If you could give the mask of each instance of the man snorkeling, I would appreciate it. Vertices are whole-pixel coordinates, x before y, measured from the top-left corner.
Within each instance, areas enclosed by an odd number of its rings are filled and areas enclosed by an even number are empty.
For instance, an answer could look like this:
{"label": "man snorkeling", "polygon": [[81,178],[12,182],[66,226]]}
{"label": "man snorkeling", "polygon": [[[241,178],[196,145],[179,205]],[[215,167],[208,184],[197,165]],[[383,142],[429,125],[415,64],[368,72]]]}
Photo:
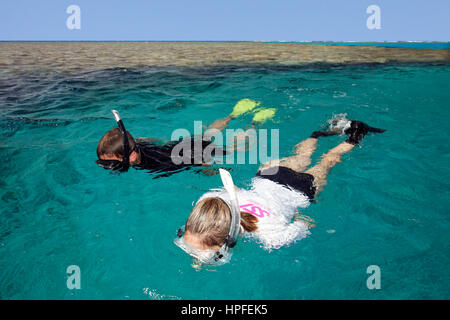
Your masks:
{"label": "man snorkeling", "polygon": [[[175,146],[186,141],[178,141],[162,142],[154,138],[139,138],[135,140],[132,136],[125,128],[122,119],[117,111],[113,110],[114,117],[119,127],[107,132],[101,139],[97,147],[97,152],[98,160],[95,162],[101,167],[118,172],[127,172],[130,166],[139,169],[145,169],[159,174],[155,177],[167,176],[180,171],[188,169],[193,166],[208,166],[200,160],[196,162],[194,150],[191,150],[189,157],[191,161],[184,161],[179,164],[174,163],[171,158],[172,152]],[[242,99],[235,105],[231,114],[225,118],[214,121],[207,129],[224,130],[228,125],[230,121],[240,116],[249,112],[254,112],[252,123],[253,127],[260,125],[275,115],[275,109],[271,108],[257,108],[261,103],[250,99]],[[201,139],[202,148],[205,148],[212,143],[207,136],[193,138],[196,139]],[[196,144],[190,144],[191,141],[187,141],[191,146]],[[182,157],[185,155],[181,154],[178,156]]]}
{"label": "man snorkeling", "polygon": [[[297,144],[294,149],[295,155],[278,160],[271,161],[263,165],[252,180],[252,184],[249,190],[236,188],[233,184],[229,173],[220,168],[224,189],[215,189],[211,190],[200,197],[189,216],[184,226],[178,230],[175,244],[193,257],[196,265],[201,264],[221,264],[229,261],[231,254],[231,249],[236,245],[239,233],[256,239],[268,250],[276,249],[294,242],[305,237],[309,234],[310,224],[300,219],[296,219],[298,208],[306,208],[319,193],[327,183],[326,178],[331,168],[341,161],[341,156],[351,151],[364,137],[368,132],[381,133],[386,130],[371,127],[360,121],[353,121],[343,118],[330,121],[330,128],[325,131],[316,131],[307,139]],[[346,133],[347,139],[329,151],[316,165],[307,169],[311,162],[311,157],[317,146],[318,138]]]}

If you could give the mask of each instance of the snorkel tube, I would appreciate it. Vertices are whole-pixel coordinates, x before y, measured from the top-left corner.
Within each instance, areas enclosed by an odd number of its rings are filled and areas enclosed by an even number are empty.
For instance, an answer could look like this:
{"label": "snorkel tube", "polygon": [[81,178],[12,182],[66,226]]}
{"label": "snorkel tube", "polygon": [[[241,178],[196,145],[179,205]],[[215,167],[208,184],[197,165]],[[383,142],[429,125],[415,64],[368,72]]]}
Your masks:
{"label": "snorkel tube", "polygon": [[219,265],[227,263],[231,258],[232,253],[231,249],[236,245],[240,230],[240,209],[234,183],[229,172],[223,169],[219,169],[222,182],[229,197],[220,197],[227,205],[230,211],[231,217],[230,229],[224,240],[224,244],[217,251],[211,250],[201,250],[193,248],[186,243],[183,238],[184,231],[184,226],[177,231],[177,237],[174,242],[180,248],[203,264],[214,265]]}
{"label": "snorkel tube", "polygon": [[231,220],[230,229],[228,234],[224,240],[224,244],[222,246],[218,252],[217,250],[214,260],[217,261],[225,256],[225,254],[229,253],[229,249],[233,248],[236,244],[238,239],[240,228],[240,209],[236,193],[236,189],[231,176],[229,172],[225,170],[220,168],[219,171],[221,179],[225,189],[230,197],[230,203],[226,205],[228,205],[230,210],[231,216]]}
{"label": "snorkel tube", "polygon": [[111,110],[117,123],[122,136],[123,142],[123,152],[122,161],[116,160],[104,160],[100,159],[96,161],[97,164],[105,169],[122,172],[128,171],[130,164],[129,158],[130,154],[130,150],[127,132],[125,128],[122,120],[118,111],[116,110]]}
{"label": "snorkel tube", "polygon": [[122,161],[122,167],[123,171],[129,170],[128,169],[130,165],[129,160],[130,151],[129,150],[129,143],[127,133],[122,120],[118,111],[116,110],[111,110],[117,123],[122,135],[123,139],[123,143],[124,151]]}

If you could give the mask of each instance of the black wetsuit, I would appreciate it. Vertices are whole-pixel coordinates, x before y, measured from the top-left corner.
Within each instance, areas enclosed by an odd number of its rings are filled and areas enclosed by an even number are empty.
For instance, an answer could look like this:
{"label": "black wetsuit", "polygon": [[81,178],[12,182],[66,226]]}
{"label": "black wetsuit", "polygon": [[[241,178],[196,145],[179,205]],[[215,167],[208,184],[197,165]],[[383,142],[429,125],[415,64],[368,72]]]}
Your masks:
{"label": "black wetsuit", "polygon": [[[169,176],[173,174],[190,168],[194,166],[202,166],[202,159],[203,149],[212,142],[201,140],[201,153],[199,152],[196,156],[194,153],[194,139],[184,139],[186,140],[174,141],[165,144],[151,143],[141,143],[143,142],[136,143],[136,152],[138,152],[140,156],[140,164],[133,166],[137,169],[144,169],[150,172],[158,173],[154,178]],[[179,164],[174,163],[172,156],[172,150],[180,143],[186,143],[190,144],[190,154],[186,155],[185,161]],[[175,155],[177,156],[184,157],[183,152],[182,151]]]}

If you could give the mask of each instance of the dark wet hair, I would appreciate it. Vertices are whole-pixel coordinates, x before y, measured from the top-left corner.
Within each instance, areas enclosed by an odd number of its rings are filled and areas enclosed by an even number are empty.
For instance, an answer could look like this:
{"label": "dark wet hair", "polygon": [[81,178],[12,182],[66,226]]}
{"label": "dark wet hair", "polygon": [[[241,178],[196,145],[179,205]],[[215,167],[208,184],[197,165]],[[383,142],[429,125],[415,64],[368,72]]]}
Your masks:
{"label": "dark wet hair", "polygon": [[[118,157],[123,157],[124,152],[123,139],[121,132],[119,128],[114,128],[106,133],[101,139],[97,147],[97,154],[100,159],[100,155],[114,155]],[[129,144],[129,149],[132,150],[135,148],[135,142],[133,138],[130,133],[126,130]]]}

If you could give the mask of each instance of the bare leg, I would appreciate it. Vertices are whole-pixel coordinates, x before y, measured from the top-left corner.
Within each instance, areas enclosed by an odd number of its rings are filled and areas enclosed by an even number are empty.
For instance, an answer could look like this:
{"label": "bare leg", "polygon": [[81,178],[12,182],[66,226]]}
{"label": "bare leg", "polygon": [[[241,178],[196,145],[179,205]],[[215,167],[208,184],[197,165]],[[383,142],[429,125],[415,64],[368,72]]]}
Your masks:
{"label": "bare leg", "polygon": [[[381,133],[386,129],[373,128],[360,121],[351,121],[349,127],[344,131],[348,136],[347,140],[334,148],[324,155],[319,163],[306,171],[304,172],[314,176],[314,185],[316,188],[316,195],[322,191],[327,182],[326,178],[331,168],[341,161],[341,156],[346,153],[350,152],[368,132]],[[295,146],[295,155],[278,160],[274,160],[267,163],[260,167],[260,170],[266,169],[277,166],[285,166],[297,172],[303,172],[311,163],[311,156],[317,146],[317,137],[323,137],[330,136],[342,133],[343,128],[337,130],[319,131],[313,132],[310,138],[303,141]]]}
{"label": "bare leg", "polygon": [[311,137],[295,145],[294,149],[295,155],[292,156],[270,161],[261,166],[260,170],[266,169],[271,167],[280,166],[284,166],[289,168],[297,172],[300,172],[306,169],[311,163],[311,156],[317,147],[317,138]]}
{"label": "bare leg", "polygon": [[338,163],[341,162],[341,156],[346,153],[352,150],[356,145],[347,142],[343,142],[325,154],[322,158],[320,162],[316,165],[309,169],[305,172],[314,176],[314,185],[316,188],[316,195],[322,191],[327,182],[326,178],[331,168]]}
{"label": "bare leg", "polygon": [[227,117],[220,119],[214,121],[208,128],[209,129],[216,129],[220,131],[221,131],[227,128],[228,127],[228,123],[235,118],[231,116],[227,116]]}

